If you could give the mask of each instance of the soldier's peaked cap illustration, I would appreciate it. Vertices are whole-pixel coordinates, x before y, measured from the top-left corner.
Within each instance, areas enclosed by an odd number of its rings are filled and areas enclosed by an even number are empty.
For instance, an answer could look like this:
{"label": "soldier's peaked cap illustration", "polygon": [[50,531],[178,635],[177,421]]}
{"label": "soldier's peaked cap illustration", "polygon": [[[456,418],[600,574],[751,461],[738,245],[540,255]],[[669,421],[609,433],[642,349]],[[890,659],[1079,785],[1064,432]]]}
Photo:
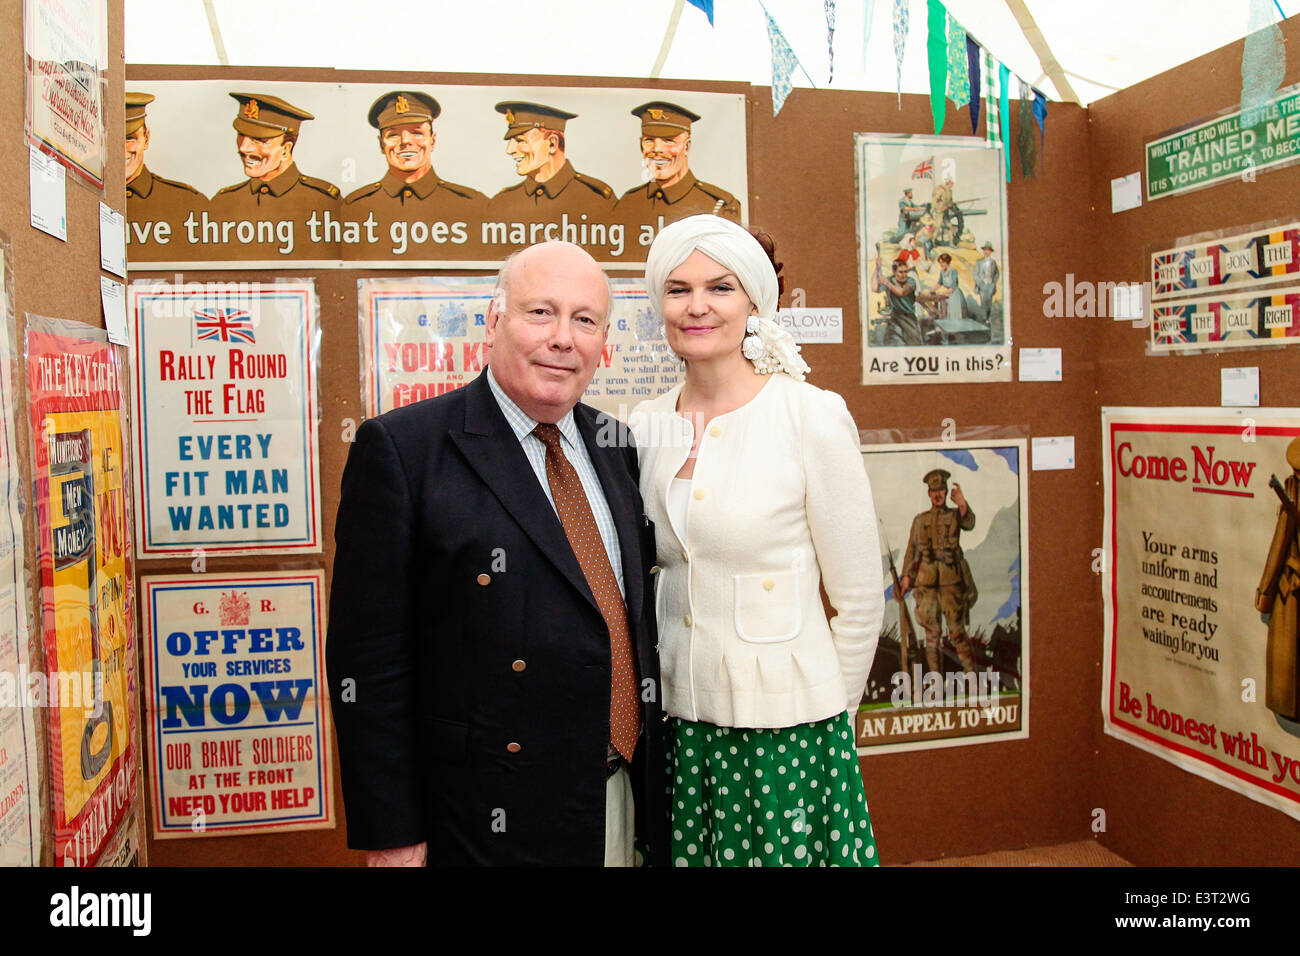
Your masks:
{"label": "soldier's peaked cap illustration", "polygon": [[947,489],[948,480],[951,476],[950,472],[943,469],[933,469],[924,476],[923,480],[930,491],[943,490]]}
{"label": "soldier's peaked cap illustration", "polygon": [[672,138],[683,132],[690,132],[692,122],[700,120],[699,115],[678,105],[664,101],[653,101],[638,106],[631,110],[632,115],[639,117],[642,122],[642,136]]}
{"label": "soldier's peaked cap illustration", "polygon": [[155,96],[149,93],[128,91],[125,95],[125,135],[129,136],[146,123],[146,110],[148,105],[155,100]]}
{"label": "soldier's peaked cap illustration", "polygon": [[267,138],[286,133],[298,134],[302,121],[314,119],[314,115],[279,98],[262,94],[231,92],[230,96],[240,104],[238,113],[232,124],[236,132],[256,138]]}
{"label": "soldier's peaked cap illustration", "polygon": [[432,95],[415,91],[392,91],[375,100],[368,113],[369,124],[381,131],[392,126],[409,123],[431,122],[441,114],[441,106]]}
{"label": "soldier's peaked cap illustration", "polygon": [[503,139],[510,139],[533,128],[543,128],[563,132],[568,119],[576,118],[576,114],[545,105],[521,101],[505,101],[497,103],[494,107],[496,111],[505,115],[507,123],[507,130]]}

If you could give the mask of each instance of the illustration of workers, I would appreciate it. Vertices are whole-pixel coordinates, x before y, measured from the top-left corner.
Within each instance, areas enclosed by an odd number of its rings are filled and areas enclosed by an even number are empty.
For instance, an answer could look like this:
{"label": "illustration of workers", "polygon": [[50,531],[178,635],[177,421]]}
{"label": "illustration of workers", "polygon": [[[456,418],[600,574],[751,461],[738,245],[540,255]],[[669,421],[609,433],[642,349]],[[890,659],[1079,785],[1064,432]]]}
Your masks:
{"label": "illustration of workers", "polygon": [[960,545],[960,532],[974,529],[975,516],[958,484],[952,484],[952,507],[947,506],[949,471],[934,468],[924,476],[931,507],[914,517],[902,563],[904,573],[900,583],[904,593],[914,591],[917,623],[925,630],[925,649],[928,668],[934,672],[943,672],[941,655],[944,623],[964,673],[976,670],[975,650],[966,631],[970,610],[979,596]]}
{"label": "illustration of workers", "polygon": [[1290,733],[1300,736],[1300,727],[1293,723],[1300,720],[1300,662],[1297,658],[1297,646],[1300,641],[1300,517],[1296,506],[1300,499],[1300,438],[1296,438],[1287,446],[1286,459],[1292,471],[1279,490],[1273,478],[1274,487],[1283,499],[1255,599],[1255,608],[1267,617],[1268,626],[1266,652],[1266,706],[1275,713],[1281,726]]}
{"label": "illustration of workers", "polygon": [[689,167],[692,123],[701,120],[699,115],[679,105],[664,101],[653,101],[636,106],[630,113],[641,120],[640,147],[647,179],[645,183],[625,192],[617,207],[619,216],[631,224],[657,224],[661,215],[666,224],[692,215],[713,214],[740,223],[740,204],[736,197],[720,187],[697,179]]}
{"label": "illustration of workers", "polygon": [[511,222],[558,222],[565,212],[571,222],[608,221],[616,203],[613,191],[605,182],[577,171],[566,155],[566,125],[576,114],[545,105],[519,101],[506,101],[495,104],[496,111],[504,114],[507,124],[505,136],[507,154],[512,158],[521,181],[498,192],[489,202],[487,217],[492,220]]}

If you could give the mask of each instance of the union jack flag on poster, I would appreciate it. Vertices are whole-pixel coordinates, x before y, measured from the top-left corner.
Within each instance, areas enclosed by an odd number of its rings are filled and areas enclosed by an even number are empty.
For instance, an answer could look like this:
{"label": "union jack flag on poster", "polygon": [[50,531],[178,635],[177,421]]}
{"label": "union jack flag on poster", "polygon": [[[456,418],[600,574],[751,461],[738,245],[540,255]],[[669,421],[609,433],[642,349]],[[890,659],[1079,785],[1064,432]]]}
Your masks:
{"label": "union jack flag on poster", "polygon": [[1193,292],[1267,285],[1286,280],[1293,280],[1300,271],[1300,222],[1287,225],[1263,227],[1253,232],[1201,241],[1151,253],[1152,298],[1173,297]]}
{"label": "union jack flag on poster", "polygon": [[914,169],[912,173],[912,179],[917,180],[932,180],[934,168],[933,165],[934,156],[931,157],[919,163]]}
{"label": "union jack flag on poster", "polygon": [[243,309],[212,308],[207,310],[196,310],[193,314],[197,341],[210,341],[255,343],[255,337],[250,313]]}

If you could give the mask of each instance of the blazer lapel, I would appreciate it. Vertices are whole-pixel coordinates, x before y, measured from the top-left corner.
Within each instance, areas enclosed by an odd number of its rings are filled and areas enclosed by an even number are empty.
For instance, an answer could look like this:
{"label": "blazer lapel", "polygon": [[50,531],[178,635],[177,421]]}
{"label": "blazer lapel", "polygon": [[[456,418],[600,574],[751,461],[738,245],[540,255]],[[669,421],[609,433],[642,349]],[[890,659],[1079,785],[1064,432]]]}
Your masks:
{"label": "blazer lapel", "polygon": [[450,436],[473,469],[544,555],[555,565],[594,608],[598,608],[558,517],[542,489],[523,449],[492,394],[484,373],[465,387],[466,401],[465,428],[463,432],[451,431]]}
{"label": "blazer lapel", "polygon": [[[602,445],[597,439],[597,422],[594,410],[587,406],[577,405],[574,411],[574,418],[600,481],[618,534],[624,581],[625,604],[630,622],[638,621],[642,612],[643,576],[640,528],[643,517],[635,506],[639,492],[623,462],[621,449]],[[616,436],[620,431],[610,428]],[[607,429],[601,428],[602,436]]]}

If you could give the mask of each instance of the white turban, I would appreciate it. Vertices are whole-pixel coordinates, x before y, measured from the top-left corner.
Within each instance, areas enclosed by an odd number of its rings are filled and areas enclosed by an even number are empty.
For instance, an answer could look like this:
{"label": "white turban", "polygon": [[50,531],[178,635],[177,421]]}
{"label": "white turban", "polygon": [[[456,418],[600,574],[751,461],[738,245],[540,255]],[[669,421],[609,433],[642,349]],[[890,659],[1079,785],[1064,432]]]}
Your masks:
{"label": "white turban", "polygon": [[649,250],[646,269],[647,293],[656,312],[661,314],[666,281],[670,273],[684,262],[697,249],[736,275],[749,298],[757,307],[759,316],[770,319],[776,315],[778,297],[777,276],[768,256],[756,239],[744,228],[730,221],[714,215],[697,215],[669,224],[656,237]]}
{"label": "white turban", "polygon": [[665,287],[669,274],[697,250],[717,262],[735,275],[749,298],[757,308],[757,315],[749,318],[742,351],[760,373],[784,372],[802,382],[809,369],[791,335],[775,323],[779,292],[776,272],[768,255],[756,239],[745,228],[715,215],[695,215],[667,225],[656,237],[649,250],[646,271],[646,290],[655,311],[662,316]]}

